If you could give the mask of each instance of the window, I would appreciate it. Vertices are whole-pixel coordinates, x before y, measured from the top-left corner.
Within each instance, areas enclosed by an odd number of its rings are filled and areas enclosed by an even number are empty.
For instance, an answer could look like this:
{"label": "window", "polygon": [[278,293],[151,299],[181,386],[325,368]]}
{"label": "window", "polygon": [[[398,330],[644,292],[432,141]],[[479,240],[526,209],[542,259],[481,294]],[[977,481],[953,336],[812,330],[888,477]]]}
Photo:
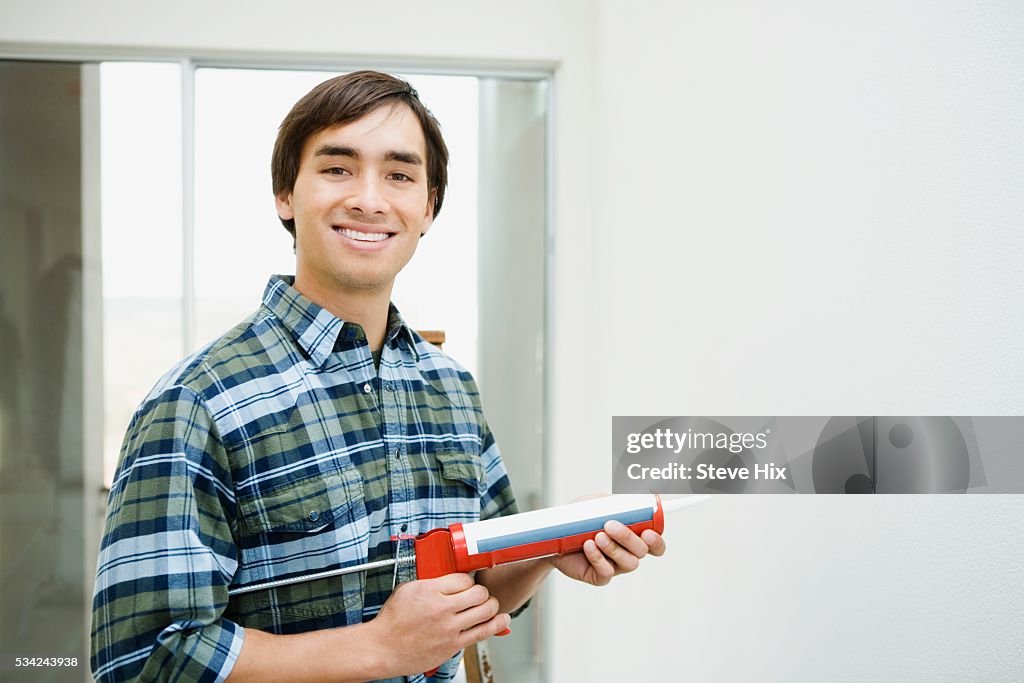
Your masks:
{"label": "window", "polygon": [[[171,365],[256,310],[268,274],[294,271],[290,239],[276,217],[270,188],[269,159],[278,123],[299,95],[336,72],[226,68],[181,62],[0,62],[0,165],[8,182],[0,203],[0,273],[6,285],[0,289],[0,388],[0,569],[6,578],[0,594],[0,635],[5,643],[30,651],[47,642],[72,642],[83,666],[88,611],[105,501],[100,482],[111,483],[125,430],[139,403]],[[451,152],[450,184],[443,212],[397,282],[393,298],[412,327],[446,331],[446,350],[478,376],[491,429],[497,434],[522,509],[540,506],[543,451],[545,283],[548,89],[544,75],[511,77],[413,75],[407,76],[440,120]],[[540,679],[536,635],[541,611],[534,608],[492,652],[492,663],[503,679],[515,683]]]}

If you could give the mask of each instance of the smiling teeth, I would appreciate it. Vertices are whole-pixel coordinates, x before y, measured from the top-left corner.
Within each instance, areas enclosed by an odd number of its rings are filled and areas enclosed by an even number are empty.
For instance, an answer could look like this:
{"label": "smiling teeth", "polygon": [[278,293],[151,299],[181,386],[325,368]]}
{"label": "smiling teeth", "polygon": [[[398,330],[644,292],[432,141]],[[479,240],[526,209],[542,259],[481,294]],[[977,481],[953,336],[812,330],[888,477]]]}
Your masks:
{"label": "smiling teeth", "polygon": [[361,241],[368,241],[373,242],[385,240],[390,236],[388,233],[366,233],[343,228],[339,230],[344,236]]}

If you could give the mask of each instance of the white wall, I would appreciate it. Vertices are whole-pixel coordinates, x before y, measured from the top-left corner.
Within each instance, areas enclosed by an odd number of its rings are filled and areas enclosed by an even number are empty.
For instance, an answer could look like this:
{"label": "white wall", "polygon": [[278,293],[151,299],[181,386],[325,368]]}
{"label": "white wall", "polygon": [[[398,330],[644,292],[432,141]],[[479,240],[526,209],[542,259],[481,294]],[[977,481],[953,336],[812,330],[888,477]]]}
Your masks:
{"label": "white wall", "polygon": [[[738,415],[1024,414],[1024,201],[1023,6],[1016,2],[602,2],[598,33],[597,95],[600,181],[595,189],[599,263],[602,381],[594,423],[604,431],[598,452],[605,457],[612,414]],[[1023,498],[1019,496],[819,497],[809,498],[720,498],[673,521],[670,555],[611,589],[611,602],[573,585],[559,588],[556,680],[1010,680],[1024,676]],[[590,477],[596,487],[608,479],[604,469]]]}
{"label": "white wall", "polygon": [[[625,2],[409,3],[396,13],[389,5],[308,2],[297,19],[276,4],[179,2],[169,6],[105,2],[106,12],[69,0],[44,0],[27,9],[1,10],[0,40],[43,46],[233,50],[338,57],[347,55],[556,63],[555,227],[550,495],[556,501],[610,485],[608,446],[611,414],[1019,414],[1024,412],[1022,345],[1022,139],[1014,123],[1024,118],[1021,43],[1024,9],[1012,3]],[[547,652],[551,681],[654,680],[1019,678],[1024,668],[1024,552],[1018,539],[1024,516],[1021,496],[719,499],[689,513],[669,535],[671,554],[602,592],[555,580]]]}
{"label": "white wall", "polygon": [[603,145],[599,220],[606,319],[618,330],[633,329],[641,341],[661,342],[675,352],[656,374],[618,362],[609,378],[621,391],[605,393],[612,409],[679,414],[1011,414],[1024,412],[1024,309],[1020,304],[1024,290],[1024,138],[1021,134],[1024,9],[1016,2],[759,2],[605,3],[601,23],[598,107]]}

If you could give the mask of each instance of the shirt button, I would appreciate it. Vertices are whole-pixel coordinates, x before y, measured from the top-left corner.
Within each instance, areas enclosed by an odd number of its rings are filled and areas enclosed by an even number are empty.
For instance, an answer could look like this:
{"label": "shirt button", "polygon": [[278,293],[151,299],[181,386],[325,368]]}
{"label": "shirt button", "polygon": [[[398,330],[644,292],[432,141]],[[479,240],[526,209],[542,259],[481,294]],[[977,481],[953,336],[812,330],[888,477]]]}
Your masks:
{"label": "shirt button", "polygon": [[365,383],[367,384],[364,384],[363,389],[364,393],[369,394],[372,390],[371,386],[369,383]]}
{"label": "shirt button", "polygon": [[401,454],[400,450],[396,449],[395,453],[394,451],[394,456],[396,459],[400,459],[401,458]]}
{"label": "shirt button", "polygon": [[308,513],[308,517],[310,521],[315,522],[319,519],[319,513],[317,510],[313,510]]}
{"label": "shirt button", "polygon": [[408,529],[408,524],[402,524],[401,529],[402,532],[406,532]]}

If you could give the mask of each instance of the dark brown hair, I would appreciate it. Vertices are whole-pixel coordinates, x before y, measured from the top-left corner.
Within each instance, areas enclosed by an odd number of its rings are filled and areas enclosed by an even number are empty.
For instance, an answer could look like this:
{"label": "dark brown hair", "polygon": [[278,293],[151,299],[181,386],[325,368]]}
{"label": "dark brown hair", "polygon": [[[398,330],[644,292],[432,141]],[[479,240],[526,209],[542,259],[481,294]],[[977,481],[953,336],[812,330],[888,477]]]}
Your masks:
{"label": "dark brown hair", "polygon": [[[433,217],[437,216],[441,209],[447,183],[448,150],[442,136],[438,122],[420,100],[417,91],[406,81],[385,73],[363,70],[332,78],[316,86],[295,104],[280,125],[271,162],[273,191],[276,196],[292,191],[298,174],[303,146],[309,137],[329,127],[353,122],[383,107],[403,103],[411,109],[421,124],[426,144],[426,163],[428,191],[435,191]],[[283,224],[294,239],[295,235],[295,222],[281,218]]]}

